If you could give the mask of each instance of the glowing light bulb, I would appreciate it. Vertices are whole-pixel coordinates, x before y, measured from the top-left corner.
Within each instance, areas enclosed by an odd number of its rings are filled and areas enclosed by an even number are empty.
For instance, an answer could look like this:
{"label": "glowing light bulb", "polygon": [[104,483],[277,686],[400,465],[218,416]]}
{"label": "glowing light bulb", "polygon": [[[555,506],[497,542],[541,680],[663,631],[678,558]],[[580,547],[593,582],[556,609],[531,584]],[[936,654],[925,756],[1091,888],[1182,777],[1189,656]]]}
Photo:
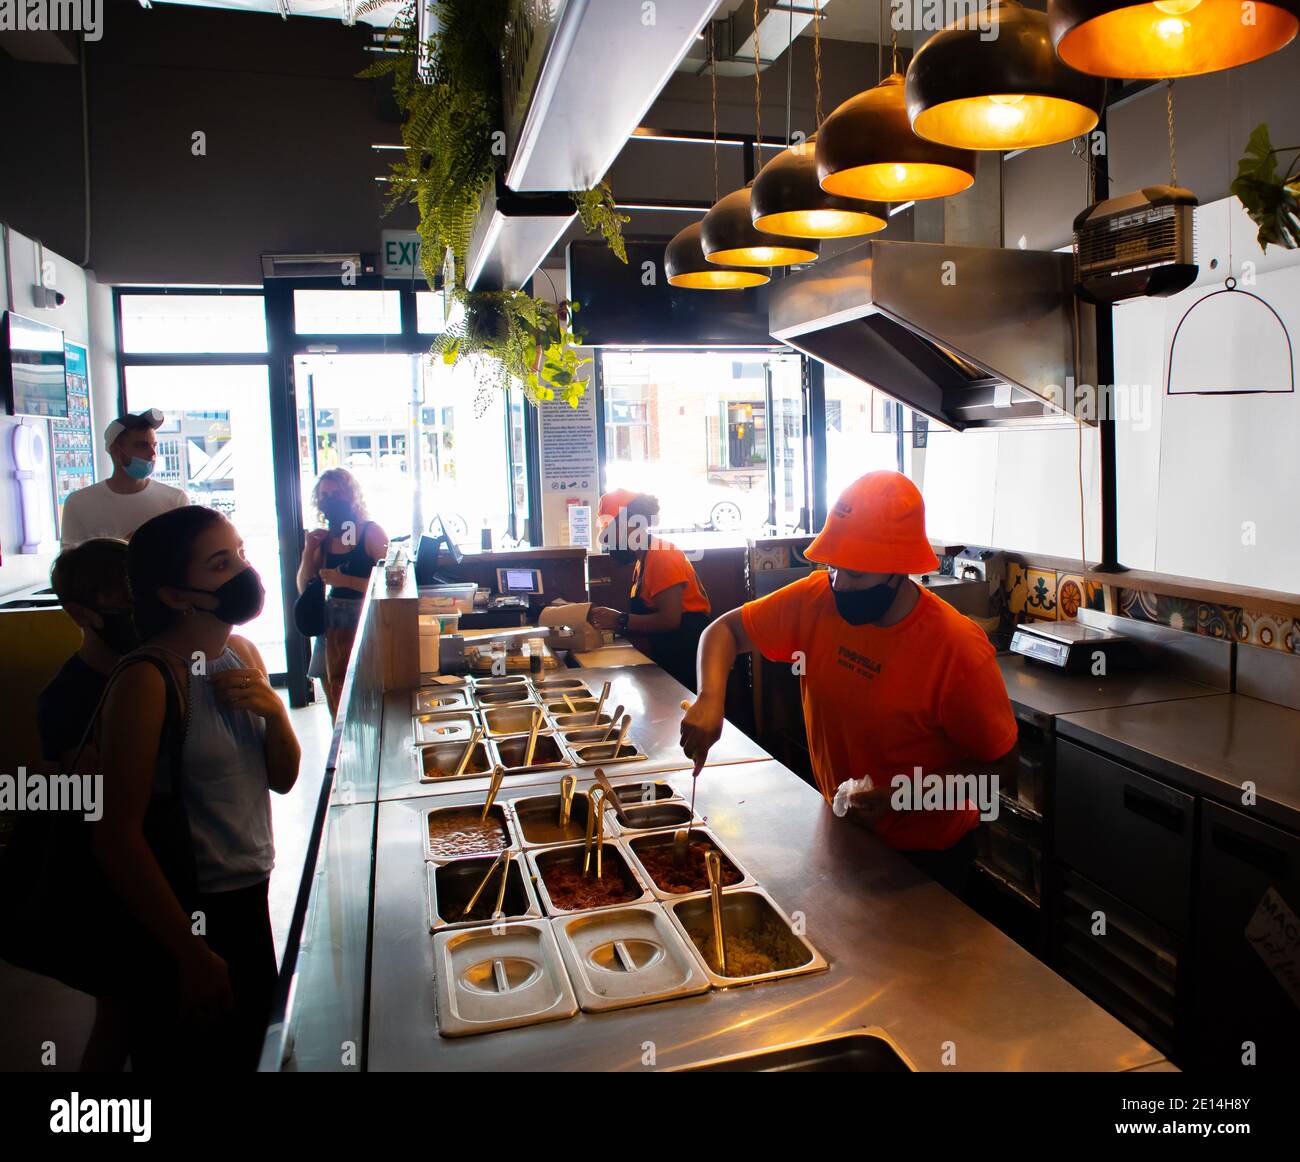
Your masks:
{"label": "glowing light bulb", "polygon": [[1171,17],[1156,22],[1155,31],[1166,40],[1181,40],[1188,26],[1187,22],[1176,17]]}
{"label": "glowing light bulb", "polygon": [[[990,98],[990,103],[984,110],[986,123],[999,130],[1010,130],[1020,125],[1025,116],[1024,111],[1013,102],[1007,102],[995,96]],[[1015,98],[1016,102],[1021,98]]]}
{"label": "glowing light bulb", "polygon": [[[995,104],[1007,106],[1019,104],[1024,100],[1024,94],[1005,94],[1001,95],[990,95],[989,100]],[[1192,0],[1197,4],[1200,0]]]}
{"label": "glowing light bulb", "polygon": [[1170,15],[1179,16],[1192,11],[1199,6],[1201,0],[1153,0],[1155,8]]}
{"label": "glowing light bulb", "polygon": [[895,181],[900,184],[904,183],[907,180],[908,174],[906,167],[900,163],[893,166],[893,176]]}

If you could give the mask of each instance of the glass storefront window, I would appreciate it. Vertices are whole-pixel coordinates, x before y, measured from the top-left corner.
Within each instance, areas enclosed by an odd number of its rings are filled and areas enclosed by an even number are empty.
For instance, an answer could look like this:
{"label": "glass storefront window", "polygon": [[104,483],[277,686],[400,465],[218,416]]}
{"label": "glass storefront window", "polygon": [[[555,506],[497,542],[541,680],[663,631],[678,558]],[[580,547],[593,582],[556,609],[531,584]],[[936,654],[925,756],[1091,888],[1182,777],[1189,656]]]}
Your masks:
{"label": "glass storefront window", "polygon": [[659,528],[666,532],[699,530],[749,534],[761,532],[769,517],[768,413],[767,368],[777,357],[755,352],[702,352],[680,353],[609,351],[601,353],[605,404],[605,488],[626,488],[655,495],[660,501]]}
{"label": "glass storefront window", "polygon": [[400,295],[396,290],[373,290],[295,289],[294,294],[295,332],[302,335],[400,334],[402,329]]}
{"label": "glass storefront window", "polygon": [[123,352],[130,354],[192,354],[265,353],[268,349],[263,296],[258,295],[211,294],[197,295],[175,294],[124,294],[119,297]]}

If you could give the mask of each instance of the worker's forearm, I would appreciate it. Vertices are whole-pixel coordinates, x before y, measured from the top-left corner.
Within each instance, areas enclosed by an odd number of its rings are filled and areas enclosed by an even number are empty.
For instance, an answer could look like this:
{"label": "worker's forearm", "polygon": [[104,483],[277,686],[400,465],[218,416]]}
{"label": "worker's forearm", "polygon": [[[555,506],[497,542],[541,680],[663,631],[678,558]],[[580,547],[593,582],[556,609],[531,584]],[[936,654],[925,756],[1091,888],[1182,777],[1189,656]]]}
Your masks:
{"label": "worker's forearm", "polygon": [[739,644],[734,636],[726,619],[721,619],[709,625],[701,637],[697,657],[697,680],[699,699],[722,704],[725,700],[727,681],[739,652]]}

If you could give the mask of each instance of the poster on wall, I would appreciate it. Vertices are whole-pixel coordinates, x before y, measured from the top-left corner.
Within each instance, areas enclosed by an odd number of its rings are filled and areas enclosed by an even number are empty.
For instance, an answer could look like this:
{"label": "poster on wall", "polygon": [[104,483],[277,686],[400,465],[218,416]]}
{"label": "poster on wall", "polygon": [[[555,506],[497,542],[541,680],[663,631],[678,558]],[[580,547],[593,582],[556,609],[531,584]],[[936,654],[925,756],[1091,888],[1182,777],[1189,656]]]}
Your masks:
{"label": "poster on wall", "polygon": [[79,344],[65,342],[65,357],[67,398],[67,418],[51,421],[52,463],[55,483],[57,528],[61,530],[63,506],[70,492],[94,483],[93,451],[87,349]]}
{"label": "poster on wall", "polygon": [[550,401],[539,405],[538,416],[543,535],[546,546],[576,544],[570,519],[572,508],[587,508],[588,526],[591,512],[597,507],[599,486],[595,400],[593,386],[589,380],[587,390],[576,409],[561,401]]}

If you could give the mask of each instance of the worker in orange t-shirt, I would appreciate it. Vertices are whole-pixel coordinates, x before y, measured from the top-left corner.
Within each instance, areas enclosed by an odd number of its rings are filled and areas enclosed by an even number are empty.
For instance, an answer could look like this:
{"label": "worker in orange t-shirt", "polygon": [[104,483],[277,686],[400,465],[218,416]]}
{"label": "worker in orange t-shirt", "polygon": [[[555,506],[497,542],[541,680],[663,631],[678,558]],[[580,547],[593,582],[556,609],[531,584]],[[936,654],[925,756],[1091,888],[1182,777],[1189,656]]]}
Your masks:
{"label": "worker in orange t-shirt", "polygon": [[598,518],[608,519],[598,538],[612,560],[622,565],[634,564],[627,614],[608,607],[592,607],[588,618],[594,626],[643,638],[645,653],[692,692],[695,688],[697,646],[710,616],[710,601],[683,550],[649,533],[660,508],[656,497],[618,489],[601,497]]}
{"label": "worker in orange t-shirt", "polygon": [[[1012,787],[1018,761],[1017,728],[992,645],[976,624],[907,576],[935,571],[939,565],[925,534],[923,499],[913,483],[898,472],[867,473],[845,490],[805,556],[828,567],[718,618],[702,637],[699,662],[699,697],[684,716],[681,745],[698,769],[721,731],[727,677],[738,654],[757,648],[767,659],[796,666],[814,775],[822,795],[842,812],[867,825],[889,846],[907,852],[943,852],[960,847],[949,860],[914,860],[937,874],[944,867],[962,882],[971,860],[979,812],[969,799],[925,799],[918,793],[923,786],[979,786],[995,800],[998,783]],[[975,785],[951,779],[957,775],[976,775]]]}

